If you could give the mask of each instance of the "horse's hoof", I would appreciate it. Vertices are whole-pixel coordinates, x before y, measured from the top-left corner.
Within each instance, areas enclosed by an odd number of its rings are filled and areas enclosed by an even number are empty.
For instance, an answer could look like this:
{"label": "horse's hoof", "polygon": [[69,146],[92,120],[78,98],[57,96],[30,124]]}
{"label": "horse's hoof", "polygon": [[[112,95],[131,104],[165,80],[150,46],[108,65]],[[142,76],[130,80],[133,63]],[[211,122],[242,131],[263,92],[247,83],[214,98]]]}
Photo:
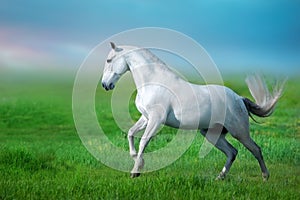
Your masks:
{"label": "horse's hoof", "polygon": [[268,181],[269,177],[269,173],[262,173],[263,180],[264,182]]}
{"label": "horse's hoof", "polygon": [[218,181],[219,180],[224,180],[225,179],[225,175],[223,174],[219,174],[216,178],[217,179],[214,179]]}
{"label": "horse's hoof", "polygon": [[135,178],[140,176],[140,173],[131,173],[130,176],[131,178]]}

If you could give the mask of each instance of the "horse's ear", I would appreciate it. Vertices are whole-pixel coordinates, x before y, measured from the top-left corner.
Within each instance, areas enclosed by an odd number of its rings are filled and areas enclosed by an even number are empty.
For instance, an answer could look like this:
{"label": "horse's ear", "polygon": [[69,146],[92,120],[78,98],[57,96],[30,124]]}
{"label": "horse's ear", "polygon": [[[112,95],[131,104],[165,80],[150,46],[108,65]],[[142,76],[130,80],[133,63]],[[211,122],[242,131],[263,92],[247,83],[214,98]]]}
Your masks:
{"label": "horse's ear", "polygon": [[114,51],[119,52],[123,50],[123,49],[116,46],[115,43],[111,42],[110,43],[110,44],[113,50],[116,50]]}
{"label": "horse's ear", "polygon": [[110,42],[111,48],[115,50],[116,50],[116,45],[112,42]]}

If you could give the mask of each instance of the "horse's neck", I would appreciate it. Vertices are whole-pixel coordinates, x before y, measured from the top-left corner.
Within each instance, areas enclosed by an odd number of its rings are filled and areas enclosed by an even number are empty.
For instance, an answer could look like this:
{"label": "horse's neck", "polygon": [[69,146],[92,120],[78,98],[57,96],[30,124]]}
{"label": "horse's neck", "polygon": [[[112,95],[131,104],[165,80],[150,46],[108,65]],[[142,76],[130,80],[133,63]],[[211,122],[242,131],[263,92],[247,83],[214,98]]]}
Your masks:
{"label": "horse's neck", "polygon": [[[133,70],[139,67],[148,65],[155,64],[164,65],[166,68],[166,64],[163,62],[156,56],[148,50],[146,49],[135,49],[137,50],[133,50],[127,54],[126,59],[128,66],[129,64],[130,70]],[[144,70],[146,70],[145,68]]]}
{"label": "horse's neck", "polygon": [[129,53],[126,57],[126,61],[132,74],[135,83],[137,87],[138,88],[143,85],[151,82],[160,83],[165,82],[166,79],[171,82],[173,81],[170,79],[178,79],[178,76],[172,71],[168,68],[166,64],[148,50],[144,49],[138,49],[140,50],[133,51]]}

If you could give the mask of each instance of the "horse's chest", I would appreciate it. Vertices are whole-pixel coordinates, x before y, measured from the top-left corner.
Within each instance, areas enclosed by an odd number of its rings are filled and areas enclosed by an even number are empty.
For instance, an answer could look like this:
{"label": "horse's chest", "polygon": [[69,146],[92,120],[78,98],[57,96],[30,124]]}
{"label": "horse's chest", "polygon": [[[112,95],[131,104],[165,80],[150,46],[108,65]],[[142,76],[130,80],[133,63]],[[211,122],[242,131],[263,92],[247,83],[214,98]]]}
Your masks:
{"label": "horse's chest", "polygon": [[155,112],[157,111],[162,114],[163,113],[167,113],[170,106],[169,96],[168,98],[166,95],[162,94],[159,93],[158,90],[150,90],[152,91],[142,92],[138,92],[137,96],[136,97],[135,103],[138,110],[141,114],[142,113],[147,119],[150,112]]}
{"label": "horse's chest", "polygon": [[139,112],[147,118],[148,118],[148,114],[146,108],[145,102],[139,93],[138,93],[136,97],[135,102],[137,108]]}

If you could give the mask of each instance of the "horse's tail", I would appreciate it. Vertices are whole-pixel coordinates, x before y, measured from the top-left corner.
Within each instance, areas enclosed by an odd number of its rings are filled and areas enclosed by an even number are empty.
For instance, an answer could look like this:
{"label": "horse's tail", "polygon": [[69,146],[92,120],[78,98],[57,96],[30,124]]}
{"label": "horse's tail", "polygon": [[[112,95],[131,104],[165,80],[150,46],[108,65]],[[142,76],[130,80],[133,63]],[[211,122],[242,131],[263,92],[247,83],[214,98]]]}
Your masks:
{"label": "horse's tail", "polygon": [[260,117],[266,117],[270,116],[273,112],[275,108],[277,102],[281,96],[284,88],[285,81],[281,82],[283,83],[278,83],[274,86],[272,94],[269,90],[265,82],[260,75],[253,75],[252,76],[248,76],[246,79],[246,85],[247,83],[249,89],[252,96],[255,100],[255,103],[250,100],[247,98],[243,98],[243,101],[248,111],[251,118],[250,112],[251,113]]}

